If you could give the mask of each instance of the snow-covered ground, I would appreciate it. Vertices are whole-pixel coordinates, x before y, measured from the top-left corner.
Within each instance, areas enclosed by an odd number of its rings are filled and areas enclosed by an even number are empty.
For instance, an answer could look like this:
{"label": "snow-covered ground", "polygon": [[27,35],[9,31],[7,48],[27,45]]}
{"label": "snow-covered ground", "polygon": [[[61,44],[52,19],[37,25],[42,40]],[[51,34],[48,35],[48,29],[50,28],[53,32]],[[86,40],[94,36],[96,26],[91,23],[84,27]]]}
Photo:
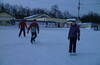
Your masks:
{"label": "snow-covered ground", "polygon": [[30,33],[25,36],[27,37],[25,37],[22,35],[19,39],[18,35],[19,31],[19,28],[15,26],[11,26],[3,27],[5,26],[0,26],[0,65],[100,65],[100,31],[94,31],[91,29],[81,29],[81,37],[80,41],[77,41],[77,51],[76,55],[70,55],[68,52],[69,46],[69,42],[67,38],[69,28],[40,28],[40,32],[36,40],[36,42],[35,44],[31,44],[30,41]]}

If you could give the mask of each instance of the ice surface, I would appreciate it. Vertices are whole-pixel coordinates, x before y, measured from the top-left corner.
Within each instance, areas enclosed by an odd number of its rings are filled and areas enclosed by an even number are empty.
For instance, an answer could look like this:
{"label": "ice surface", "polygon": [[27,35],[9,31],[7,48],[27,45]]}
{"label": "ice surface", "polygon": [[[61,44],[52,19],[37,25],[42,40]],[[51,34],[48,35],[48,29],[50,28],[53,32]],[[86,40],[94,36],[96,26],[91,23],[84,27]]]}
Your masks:
{"label": "ice surface", "polygon": [[77,41],[77,51],[76,55],[70,55],[68,52],[69,46],[69,42],[67,38],[69,29],[67,28],[40,28],[40,32],[36,40],[36,42],[35,44],[31,44],[30,41],[30,37],[31,37],[30,33],[26,35],[26,37],[25,38],[22,34],[20,38],[18,37],[19,29],[17,26],[9,26],[3,27],[5,26],[0,26],[0,65],[100,65],[100,31],[94,31],[91,29],[81,29],[81,36],[80,41]]}

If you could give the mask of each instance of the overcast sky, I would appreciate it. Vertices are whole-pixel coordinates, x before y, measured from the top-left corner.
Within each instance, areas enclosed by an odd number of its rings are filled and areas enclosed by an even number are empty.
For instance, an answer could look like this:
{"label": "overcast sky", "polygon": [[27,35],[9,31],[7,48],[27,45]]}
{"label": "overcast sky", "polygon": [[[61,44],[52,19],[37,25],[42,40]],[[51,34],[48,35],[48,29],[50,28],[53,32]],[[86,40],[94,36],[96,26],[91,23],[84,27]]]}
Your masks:
{"label": "overcast sky", "polygon": [[[15,4],[18,5],[23,5],[25,7],[34,8],[38,8],[36,7],[41,8],[50,9],[52,5],[53,6],[54,4],[58,5],[59,9],[62,11],[68,11],[72,14],[76,16],[77,16],[78,9],[77,11],[78,4],[78,0],[0,0],[1,2],[5,3],[9,3],[13,5]],[[88,12],[92,12],[100,14],[100,0],[80,0],[81,5],[82,3],[80,10],[80,15],[87,14]]]}

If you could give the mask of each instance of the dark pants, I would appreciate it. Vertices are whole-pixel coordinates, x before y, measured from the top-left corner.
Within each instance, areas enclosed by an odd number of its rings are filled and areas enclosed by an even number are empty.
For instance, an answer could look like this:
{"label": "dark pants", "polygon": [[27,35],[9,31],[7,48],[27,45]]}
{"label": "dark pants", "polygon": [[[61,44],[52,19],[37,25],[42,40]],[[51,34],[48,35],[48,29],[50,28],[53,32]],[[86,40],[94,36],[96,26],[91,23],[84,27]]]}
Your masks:
{"label": "dark pants", "polygon": [[35,43],[35,38],[37,37],[37,33],[35,32],[31,32],[31,42],[32,44],[34,40]]}
{"label": "dark pants", "polygon": [[77,38],[70,38],[69,52],[71,53],[74,52],[72,53],[76,53],[76,44]]}
{"label": "dark pants", "polygon": [[26,36],[25,29],[20,29],[19,36],[19,38],[23,30],[23,35]]}

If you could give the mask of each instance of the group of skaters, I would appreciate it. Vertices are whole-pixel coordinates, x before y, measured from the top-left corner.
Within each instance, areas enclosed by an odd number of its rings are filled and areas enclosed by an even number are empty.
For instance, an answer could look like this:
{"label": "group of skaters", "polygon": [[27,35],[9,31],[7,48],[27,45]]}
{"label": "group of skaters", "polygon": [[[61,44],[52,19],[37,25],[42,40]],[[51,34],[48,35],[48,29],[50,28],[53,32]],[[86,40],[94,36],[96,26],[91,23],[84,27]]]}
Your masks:
{"label": "group of skaters", "polygon": [[35,38],[37,37],[37,33],[39,33],[39,25],[37,24],[35,18],[33,21],[29,26],[28,28],[25,22],[27,21],[24,19],[19,23],[20,32],[19,33],[19,37],[20,37],[23,30],[24,37],[26,37],[25,26],[27,30],[27,32],[28,34],[30,29],[31,31],[31,41],[30,39],[31,43],[35,42]]}
{"label": "group of skaters", "polygon": [[[71,27],[70,27],[68,35],[68,39],[70,44],[69,45],[69,53],[76,53],[76,44],[77,40],[80,40],[80,30],[76,22],[77,21],[72,21]],[[39,26],[37,22],[36,24],[36,19],[33,20],[33,21],[29,26],[28,28],[25,22],[27,20],[23,19],[19,24],[20,31],[19,34],[19,38],[21,36],[22,30],[24,35],[26,38],[25,28],[26,26],[27,32],[28,34],[30,29],[31,31],[31,38],[30,42],[32,43],[35,42],[36,36],[37,38],[37,33],[39,33]]]}

